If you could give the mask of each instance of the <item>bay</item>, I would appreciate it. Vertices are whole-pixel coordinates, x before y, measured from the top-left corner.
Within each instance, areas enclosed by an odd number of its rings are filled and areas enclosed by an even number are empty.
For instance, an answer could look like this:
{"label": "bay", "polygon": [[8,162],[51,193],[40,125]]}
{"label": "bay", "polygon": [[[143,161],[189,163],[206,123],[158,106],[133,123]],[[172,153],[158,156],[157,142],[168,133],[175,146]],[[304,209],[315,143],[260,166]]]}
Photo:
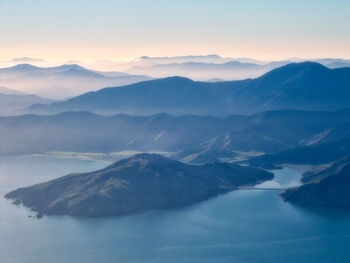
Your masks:
{"label": "bay", "polygon": [[[350,262],[350,213],[344,210],[302,207],[295,206],[284,202],[279,196],[280,190],[240,190],[231,192],[192,206],[174,210],[151,211],[141,214],[117,218],[84,218],[65,216],[46,216],[40,219],[28,217],[34,214],[27,209],[13,205],[1,196],[14,189],[52,179],[69,173],[91,171],[108,166],[107,162],[38,155],[0,158],[0,263],[49,263],[82,262],[86,263],[101,262],[160,262],[199,263],[206,262],[225,263],[264,262],[275,263],[333,262],[346,263]],[[273,182],[266,182],[264,187],[284,186],[297,184],[301,174],[306,168],[289,166],[274,172],[276,176]]]}

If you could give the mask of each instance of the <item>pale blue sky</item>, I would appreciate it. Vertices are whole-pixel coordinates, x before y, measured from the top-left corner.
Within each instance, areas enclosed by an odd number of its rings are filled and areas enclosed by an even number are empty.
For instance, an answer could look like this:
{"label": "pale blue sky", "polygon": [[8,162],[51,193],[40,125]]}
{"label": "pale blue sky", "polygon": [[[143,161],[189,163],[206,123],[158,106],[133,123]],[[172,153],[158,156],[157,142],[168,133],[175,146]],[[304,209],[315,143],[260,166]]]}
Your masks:
{"label": "pale blue sky", "polygon": [[178,0],[174,1],[144,0],[0,0],[0,58],[30,56],[57,59],[108,59],[129,58],[144,55],[156,56],[217,53],[224,56],[244,56],[268,59],[284,58],[296,56],[303,57],[343,57],[350,58],[350,0],[197,0]]}

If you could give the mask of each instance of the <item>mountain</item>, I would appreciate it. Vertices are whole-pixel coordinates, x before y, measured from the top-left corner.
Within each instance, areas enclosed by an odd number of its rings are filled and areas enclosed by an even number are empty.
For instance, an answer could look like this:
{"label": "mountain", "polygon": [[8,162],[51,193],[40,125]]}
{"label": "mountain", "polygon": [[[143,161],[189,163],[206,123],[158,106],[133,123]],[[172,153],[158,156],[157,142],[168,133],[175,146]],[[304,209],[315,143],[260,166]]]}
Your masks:
{"label": "mountain", "polygon": [[223,118],[206,116],[196,116],[192,115],[176,116],[165,114],[158,114],[150,116],[132,116],[121,114],[110,116],[104,116],[86,112],[67,112],[54,115],[27,115],[8,117],[0,117],[0,155],[18,154],[41,153],[52,151],[80,152],[110,153],[128,150],[134,150],[143,152],[154,151],[178,152],[185,150],[179,160],[193,154],[208,158],[215,153],[216,158],[234,158],[232,151],[277,153],[291,148],[310,145],[317,145],[342,139],[350,138],[350,110],[330,112],[286,111],[274,111],[245,116],[235,115]]}
{"label": "mountain", "polygon": [[284,200],[301,205],[318,206],[344,208],[350,209],[350,157],[347,156],[335,162],[325,165],[320,166],[304,174],[303,179],[305,183],[302,186],[286,190],[282,195]]}
{"label": "mountain", "polygon": [[259,111],[283,109],[323,110],[332,110],[342,108],[348,108],[350,100],[350,68],[329,69],[319,64],[311,62],[306,62],[302,63],[295,63],[273,70],[239,90],[235,95],[233,102],[237,108],[248,112],[252,109]]}
{"label": "mountain", "polygon": [[211,197],[233,190],[242,185],[253,185],[273,178],[273,174],[256,168],[244,167],[232,164],[217,163],[200,166],[188,165],[154,154],[139,154],[129,158],[116,162],[104,169],[88,173],[68,175],[48,182],[16,190],[4,196],[9,199],[15,199],[16,204],[21,203],[42,215],[67,215],[97,217],[110,216],[119,216],[154,209],[166,209],[188,205],[205,200]]}
{"label": "mountain", "polygon": [[[171,77],[164,79],[160,79],[138,83],[121,87],[103,89],[96,92],[90,92],[70,99],[64,102],[53,104],[49,106],[38,105],[29,109],[35,112],[59,112],[71,110],[85,110],[100,113],[123,113],[141,115],[148,115],[163,112],[175,114],[184,114],[189,113],[194,114],[207,112],[207,108],[212,108],[214,103],[217,109],[221,111],[226,110],[220,106],[221,102],[221,95],[210,87],[205,83],[198,83],[186,78],[176,77]],[[213,97],[213,92],[218,94]]]}
{"label": "mountain", "polygon": [[74,96],[86,92],[103,88],[109,86],[115,86],[124,85],[151,79],[150,77],[114,72],[99,72],[86,69],[76,64],[70,64],[53,67],[39,67],[28,64],[19,64],[12,67],[0,69],[0,86],[4,86],[12,89],[16,89],[24,92],[55,99],[61,99]]}
{"label": "mountain", "polygon": [[251,114],[264,111],[289,109],[308,110],[335,110],[350,107],[350,68],[329,69],[317,63],[306,62],[304,63],[293,63],[273,70],[259,78],[240,81],[210,83],[212,82],[198,82],[179,77],[173,77],[142,82],[126,86],[102,89],[96,92],[90,92],[70,99],[66,101],[49,105],[37,105],[30,108],[31,112],[46,113],[52,113],[73,110],[85,110],[105,114],[122,113],[142,115],[148,115],[163,112],[174,114],[194,114],[224,116],[232,114]]}

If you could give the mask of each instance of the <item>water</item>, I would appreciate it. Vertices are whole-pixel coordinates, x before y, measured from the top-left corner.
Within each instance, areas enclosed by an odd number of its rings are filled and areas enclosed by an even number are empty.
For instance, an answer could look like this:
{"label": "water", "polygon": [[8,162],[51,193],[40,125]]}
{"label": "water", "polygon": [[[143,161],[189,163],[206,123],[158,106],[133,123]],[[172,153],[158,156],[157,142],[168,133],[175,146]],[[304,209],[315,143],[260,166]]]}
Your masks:
{"label": "water", "polygon": [[[152,211],[142,214],[119,218],[92,219],[63,216],[45,217],[41,219],[29,218],[30,211],[24,208],[18,208],[3,198],[0,198],[0,263],[27,263],[116,262],[203,263],[228,263],[263,262],[270,263],[341,262],[350,263],[350,213],[342,210],[301,208],[282,201],[278,196],[279,191],[271,190],[238,190],[183,209],[167,211]],[[70,172],[87,171],[105,167],[108,163],[93,161],[37,156],[28,156],[17,158],[1,158],[0,163],[0,191],[1,195],[17,187],[25,186],[51,179]],[[277,178],[270,184],[283,186],[297,183],[303,167],[287,167],[276,172]]]}
{"label": "water", "polygon": [[303,165],[288,165],[290,166],[285,166],[284,169],[271,171],[275,174],[275,178],[273,180],[262,183],[255,186],[255,188],[260,189],[258,188],[271,189],[285,189],[291,187],[299,186],[303,183],[300,180],[303,172],[311,168],[311,166]]}

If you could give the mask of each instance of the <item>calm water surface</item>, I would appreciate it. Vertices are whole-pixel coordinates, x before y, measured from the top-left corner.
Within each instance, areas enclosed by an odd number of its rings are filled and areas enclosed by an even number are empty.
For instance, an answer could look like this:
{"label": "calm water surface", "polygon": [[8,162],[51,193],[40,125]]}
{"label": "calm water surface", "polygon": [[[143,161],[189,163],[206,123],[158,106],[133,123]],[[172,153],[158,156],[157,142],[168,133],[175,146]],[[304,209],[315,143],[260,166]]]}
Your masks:
{"label": "calm water surface", "polygon": [[[180,210],[164,211],[153,211],[137,215],[119,218],[92,219],[63,216],[45,217],[39,220],[27,217],[32,213],[24,208],[18,208],[2,197],[0,199],[0,263],[64,263],[81,262],[85,263],[100,262],[159,262],[194,263],[198,262],[227,263],[261,262],[278,263],[290,262],[297,263],[315,262],[319,263],[350,262],[350,213],[342,210],[302,208],[285,203],[278,197],[279,191],[273,190],[238,190]],[[103,162],[41,156],[0,158],[0,196],[20,186],[27,186],[73,172],[89,171],[104,167],[109,163]],[[298,184],[298,179],[304,167],[286,167],[282,170],[275,171],[276,179],[262,186],[274,188]]]}

